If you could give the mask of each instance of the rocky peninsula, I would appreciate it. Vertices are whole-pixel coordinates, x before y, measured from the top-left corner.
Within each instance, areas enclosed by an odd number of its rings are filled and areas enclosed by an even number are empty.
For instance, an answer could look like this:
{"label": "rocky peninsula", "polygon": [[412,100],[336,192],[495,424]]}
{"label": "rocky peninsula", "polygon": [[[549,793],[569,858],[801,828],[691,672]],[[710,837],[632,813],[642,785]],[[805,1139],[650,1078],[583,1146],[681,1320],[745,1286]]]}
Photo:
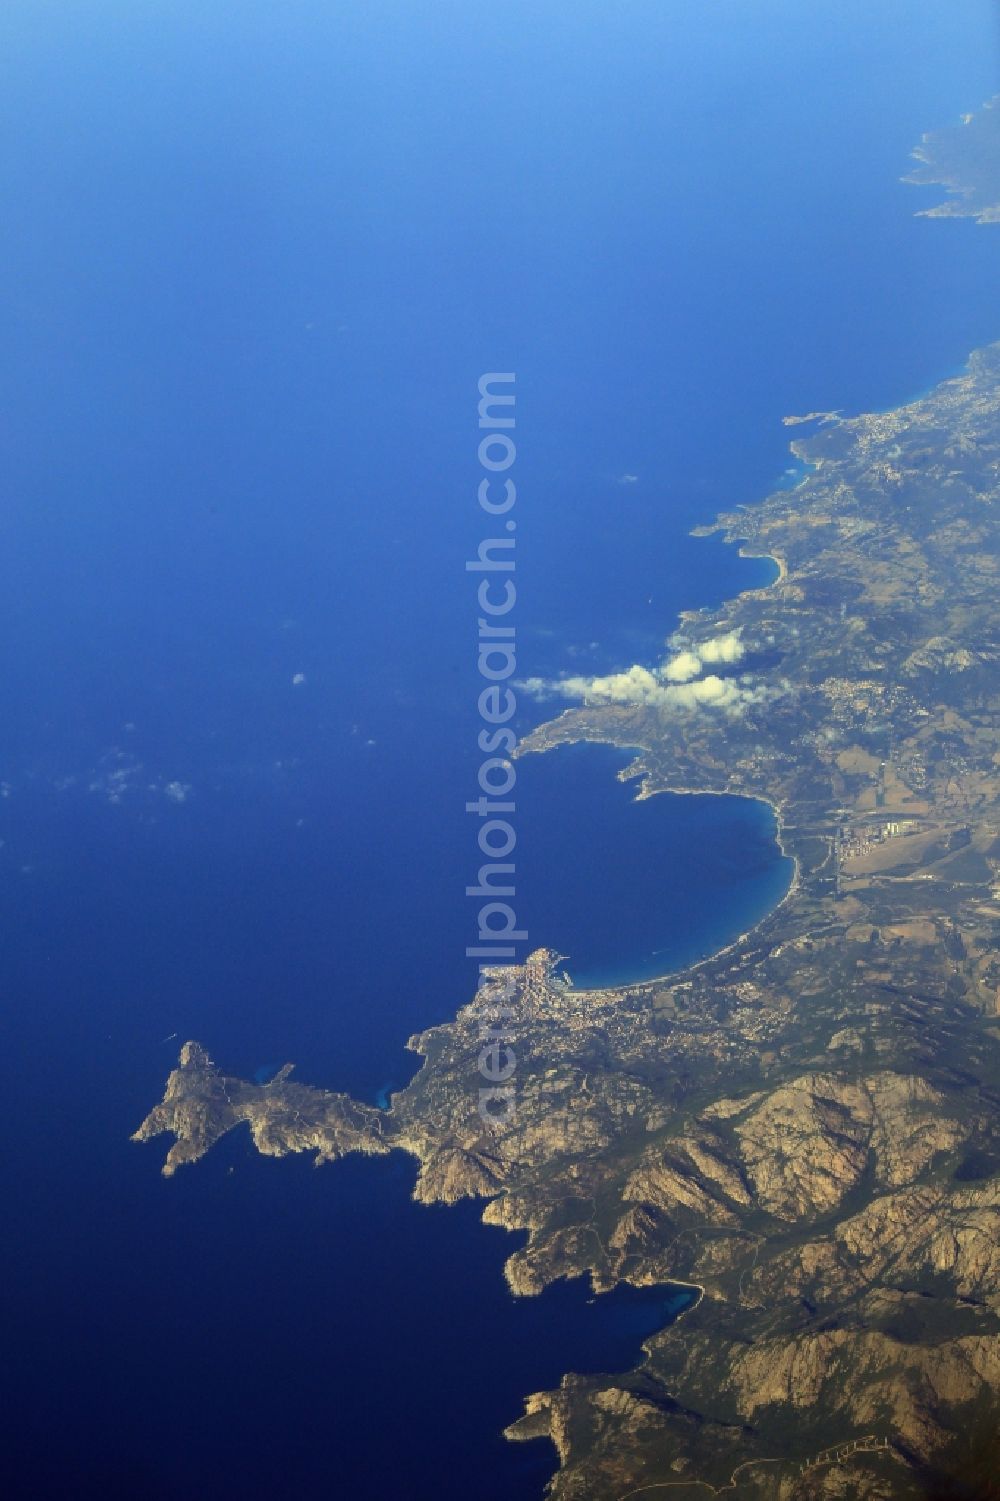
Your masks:
{"label": "rocky peninsula", "polygon": [[[557,1390],[531,1395],[511,1438],[553,1437],[562,1462],[551,1495],[600,1501],[673,1490],[680,1499],[734,1484],[748,1497],[917,1497],[954,1478],[986,1481],[1000,1416],[1000,782],[997,597],[1000,564],[1000,345],[976,352],[966,373],[893,412],[826,418],[792,450],[809,468],[800,485],[717,521],[731,542],[780,560],[781,578],[716,610],[683,616],[660,682],[719,680],[731,687],[690,701],[646,693],[630,703],[599,692],[527,736],[519,755],[585,739],[638,748],[630,768],[646,796],[668,789],[765,797],[779,810],[782,846],[797,860],[797,879],[783,906],[721,955],[663,980],[613,990],[575,991],[544,949],[519,968],[512,997],[499,970],[452,1022],[410,1039],[424,1066],[384,1112],[279,1076],[262,1086],[227,1077],[191,1042],[137,1139],[174,1134],[165,1172],[198,1158],[227,1130],[246,1123],[262,1153],[314,1152],[317,1160],[402,1149],[419,1162],[416,1198],[429,1202],[483,1197],[485,1221],[528,1233],[505,1269],[513,1292],[532,1295],[557,1278],[589,1273],[596,1288],[686,1280],[705,1290],[692,1312],[647,1342],[644,1363],[627,1374],[565,1378]],[[512,1007],[524,1045],[514,1119],[488,1126],[476,1106],[483,1015]],[[717,665],[709,642],[742,643]]]}

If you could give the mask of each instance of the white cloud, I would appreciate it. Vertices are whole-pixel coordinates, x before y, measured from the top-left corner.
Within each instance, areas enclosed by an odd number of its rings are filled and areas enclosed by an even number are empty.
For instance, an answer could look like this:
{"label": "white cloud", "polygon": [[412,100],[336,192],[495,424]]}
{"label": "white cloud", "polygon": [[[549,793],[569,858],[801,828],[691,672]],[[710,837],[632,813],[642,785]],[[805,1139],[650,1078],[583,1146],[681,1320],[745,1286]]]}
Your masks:
{"label": "white cloud", "polygon": [[708,706],[727,708],[739,707],[744,700],[744,690],[731,679],[723,679],[713,674],[693,682],[668,689],[667,692],[671,695],[670,702],[687,707]]}
{"label": "white cloud", "polygon": [[700,656],[695,652],[685,650],[676,655],[666,663],[663,672],[666,678],[672,682],[686,682],[698,676],[702,669],[702,662]]}
{"label": "white cloud", "polygon": [[570,675],[558,680],[532,678],[520,683],[521,690],[537,698],[556,696],[581,700],[587,704],[630,704],[672,709],[714,708],[728,712],[737,712],[758,698],[761,692],[748,678],[724,678],[715,673],[701,676],[707,664],[736,664],[746,653],[738,630],[725,635],[685,647],[659,666],[651,669],[637,664],[617,673],[595,676]]}
{"label": "white cloud", "polygon": [[738,629],[700,644],[695,649],[703,663],[721,663],[730,664],[740,661],[746,653]]}
{"label": "white cloud", "polygon": [[740,661],[746,653],[738,629],[699,643],[693,643],[678,652],[666,662],[661,670],[668,681],[676,683],[685,683],[698,678],[707,665],[732,665]]}
{"label": "white cloud", "polygon": [[648,669],[638,665],[634,665],[623,672],[589,678],[577,675],[562,680],[558,687],[563,696],[583,698],[590,702],[607,702],[630,703],[654,702],[662,691],[662,686],[655,674]]}

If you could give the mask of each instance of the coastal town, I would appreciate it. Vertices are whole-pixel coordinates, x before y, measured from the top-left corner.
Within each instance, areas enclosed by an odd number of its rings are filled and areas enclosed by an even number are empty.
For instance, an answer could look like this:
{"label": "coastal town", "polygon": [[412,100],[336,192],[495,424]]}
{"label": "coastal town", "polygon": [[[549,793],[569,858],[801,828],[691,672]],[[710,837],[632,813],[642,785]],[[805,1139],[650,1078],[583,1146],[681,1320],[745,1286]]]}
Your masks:
{"label": "coastal town", "polygon": [[[1000,1150],[994,1104],[1000,1084],[1000,773],[995,743],[994,603],[999,565],[994,479],[1000,464],[1000,347],[975,354],[968,372],[897,412],[828,422],[793,446],[809,469],[801,484],[718,523],[731,542],[781,558],[780,578],[713,611],[682,616],[664,668],[632,680],[667,685],[636,703],[603,701],[599,690],[522,739],[519,757],[587,739],[633,748],[622,775],[642,798],[666,792],[739,793],[769,802],[794,873],[784,901],[754,929],[686,971],[622,988],[576,989],[560,955],[541,948],[521,966],[499,966],[452,1022],[409,1039],[424,1066],[385,1111],[286,1078],[262,1087],[224,1076],[190,1043],[137,1139],[174,1133],[166,1171],[197,1159],[225,1132],[245,1122],[263,1153],[407,1152],[418,1162],[415,1196],[425,1202],[485,1199],[484,1219],[526,1237],[505,1264],[512,1293],[532,1296],[559,1278],[588,1275],[595,1290],[681,1281],[701,1290],[696,1306],[647,1342],[644,1363],[621,1377],[567,1375],[557,1390],[532,1395],[510,1438],[552,1437],[562,1458],[553,1501],[627,1494],[645,1484],[725,1488],[737,1468],[746,1497],[832,1495],[825,1478],[844,1468],[859,1494],[917,1499],[926,1466],[959,1465],[981,1434],[963,1415],[975,1410],[992,1433],[1000,1407]],[[473,1086],[484,1006],[507,1006],[518,1035],[518,1110],[497,1130],[481,1119]],[[730,688],[675,693],[711,672]]]}

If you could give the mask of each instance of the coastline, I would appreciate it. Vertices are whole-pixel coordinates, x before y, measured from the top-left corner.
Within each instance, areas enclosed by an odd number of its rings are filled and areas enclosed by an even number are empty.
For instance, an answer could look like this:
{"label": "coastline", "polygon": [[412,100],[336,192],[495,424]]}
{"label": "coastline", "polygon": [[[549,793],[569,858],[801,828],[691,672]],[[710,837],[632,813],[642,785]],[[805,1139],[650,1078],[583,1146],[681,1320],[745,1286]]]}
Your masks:
{"label": "coastline", "polygon": [[[957,780],[950,746],[927,749],[924,719],[959,733],[937,706],[937,676],[900,670],[963,609],[961,642],[975,646],[992,623],[996,549],[979,571],[967,566],[967,519],[999,466],[1000,348],[980,358],[972,377],[915,412],[910,429],[857,419],[846,452],[794,495],[765,500],[754,529],[778,540],[788,584],[745,591],[713,611],[690,616],[693,646],[736,628],[769,653],[777,693],[755,695],[746,714],[661,713],[656,702],[571,709],[522,740],[514,756],[574,742],[613,745],[617,780],[637,782],[636,801],[653,795],[742,797],[770,807],[777,849],[793,863],[788,887],[759,920],[703,958],[636,982],[581,988],[554,973],[559,954],[538,949],[507,976],[491,971],[454,1018],[409,1039],[424,1064],[385,1114],[301,1085],[216,1085],[215,1071],[169,1081],[163,1103],[141,1129],[142,1138],[172,1129],[189,1161],[226,1130],[253,1115],[257,1149],[272,1156],[318,1148],[326,1161],[357,1151],[402,1149],[420,1165],[412,1197],[425,1204],[471,1199],[485,1224],[527,1234],[503,1266],[506,1291],[517,1303],[588,1272],[594,1292],[675,1284],[696,1294],[686,1324],[672,1317],[644,1340],[642,1364],[614,1375],[564,1373],[547,1392],[536,1387],[509,1439],[552,1438],[561,1460],[552,1495],[590,1495],[610,1475],[620,1496],[641,1466],[669,1476],[680,1460],[707,1483],[728,1472],[727,1435],[738,1420],[742,1452],[790,1466],[868,1433],[868,1409],[885,1359],[905,1360],[899,1378],[906,1392],[921,1390],[963,1288],[984,1275],[972,1262],[932,1296],[928,1336],[901,1342],[857,1308],[856,1258],[839,1259],[845,1226],[866,1262],[864,1297],[909,1297],[883,1253],[886,1200],[917,1230],[911,1278],[967,1211],[969,1190],[958,1169],[986,1142],[974,1110],[949,1110],[957,1073],[985,1105],[997,1062],[984,1028],[958,1035],[958,1003],[995,1014],[980,958],[992,942],[991,867],[960,868],[957,881],[916,887],[863,881],[842,890],[838,840],[846,819],[871,814],[887,763],[858,750],[894,729],[920,756],[921,791],[950,834],[996,820],[995,744],[983,724],[958,719],[968,774]],[[529,1061],[520,1078],[516,1110],[496,1135],[478,1112],[474,1083],[484,1015],[509,1002],[517,994],[515,1044]],[[804,1358],[818,1371],[821,1398],[755,1417],[762,1376]],[[888,643],[870,587],[873,547],[880,559],[889,537],[895,596],[909,603],[922,585],[927,610],[900,609]],[[881,1448],[905,1444],[921,1461],[924,1431],[895,1415],[879,1427]],[[986,1393],[990,1381],[972,1372],[930,1435],[946,1435],[948,1413]],[[719,1390],[732,1394],[724,1429],[691,1429],[684,1414],[716,1414]],[[951,445],[926,479],[925,443],[942,425]],[[875,1376],[845,1388],[837,1372],[875,1354]],[[901,700],[868,683],[880,668],[906,684]],[[951,488],[938,481],[954,452],[965,460]],[[973,710],[979,680],[956,678]],[[741,542],[739,516],[724,520],[731,543]],[[632,1442],[647,1416],[656,1440]]]}
{"label": "coastline", "polygon": [[[616,777],[623,782],[642,778],[633,800],[640,802],[662,793],[692,797],[739,797],[764,804],[771,809],[775,823],[774,840],[781,857],[792,860],[792,871],[785,894],[753,925],[728,943],[699,960],[635,982],[620,982],[604,986],[571,986],[571,994],[583,996],[613,992],[631,992],[662,984],[686,973],[694,973],[728,955],[750,940],[765,924],[774,918],[798,891],[800,886],[801,861],[784,842],[784,804],[761,792],[748,792],[740,788],[718,789],[668,785],[650,786],[650,771],[638,759],[651,748],[635,742],[595,737],[582,732],[577,738],[559,744],[610,744],[625,752],[635,752],[637,759],[619,770]],[[747,559],[766,558],[775,563],[779,574],[770,583],[741,590],[731,601],[734,606],[744,599],[762,595],[782,584],[788,577],[788,564],[781,554],[765,550],[755,552],[744,538],[738,545],[738,555]],[[574,710],[570,708],[521,737],[513,753],[514,759],[526,754],[545,754],[558,746],[524,746],[526,740]],[[687,535],[705,537],[729,532],[726,520],[720,516],[714,524],[693,527]],[[679,613],[679,621],[700,616],[700,610],[686,610]],[[730,532],[723,540],[731,544],[737,540]]]}
{"label": "coastline", "polygon": [[778,576],[769,584],[746,590],[735,598],[739,599],[745,596],[763,592],[784,582],[787,577],[788,571],[786,562],[780,555],[767,551],[758,552],[749,550],[745,544],[740,544],[738,551],[739,556],[749,559],[763,558],[774,562],[778,570]]}
{"label": "coastline", "polygon": [[[689,973],[694,973],[731,953],[747,942],[788,903],[798,891],[800,882],[800,859],[786,847],[783,838],[783,806],[765,795],[734,789],[730,791],[666,786],[649,789],[644,786],[636,795],[636,802],[665,793],[676,796],[717,798],[740,797],[748,801],[761,803],[771,809],[775,820],[775,842],[782,858],[791,860],[793,867],[786,893],[756,923],[725,945],[698,960],[635,982],[625,981],[602,986],[569,986],[570,993],[581,996],[614,992],[633,992],[660,985]],[[578,743],[609,743],[582,739]]]}
{"label": "coastline", "polygon": [[[728,943],[697,961],[640,981],[601,986],[573,987],[574,995],[634,991],[668,982],[687,973],[695,973],[737,951],[788,905],[801,889],[801,860],[784,842],[785,804],[763,790],[750,792],[742,788],[699,788],[669,784],[652,787],[650,770],[638,760],[652,749],[635,740],[593,735],[585,732],[557,744],[525,745],[531,738],[587,705],[571,705],[520,738],[513,752],[514,759],[526,754],[543,754],[566,744],[605,744],[636,753],[637,759],[616,773],[622,782],[642,778],[634,800],[642,801],[664,791],[676,796],[742,797],[767,804],[775,818],[775,842],[782,857],[792,860],[792,872],[786,893],[755,924]],[[705,538],[723,533],[723,541],[737,546],[739,557],[750,559],[767,558],[775,564],[779,573],[770,583],[741,590],[720,608],[734,609],[742,601],[761,597],[789,580],[789,567],[783,553],[767,548],[757,550],[751,541],[739,536],[738,515],[756,513],[782,491],[776,490],[732,513],[719,513],[713,521],[691,527],[687,535]],[[959,367],[951,369],[928,387],[897,404],[844,416],[838,411],[836,419],[825,424],[830,427],[848,426],[871,418],[910,413],[950,387],[973,378],[977,358],[991,343],[974,348]],[[792,439],[787,446],[795,458],[806,465],[808,471],[791,491],[800,489],[820,474],[829,461],[822,456],[807,457],[800,450],[810,442],[807,437]],[[678,612],[679,625],[702,618],[702,608],[692,608]],[[830,417],[834,414],[814,413],[811,417]]]}

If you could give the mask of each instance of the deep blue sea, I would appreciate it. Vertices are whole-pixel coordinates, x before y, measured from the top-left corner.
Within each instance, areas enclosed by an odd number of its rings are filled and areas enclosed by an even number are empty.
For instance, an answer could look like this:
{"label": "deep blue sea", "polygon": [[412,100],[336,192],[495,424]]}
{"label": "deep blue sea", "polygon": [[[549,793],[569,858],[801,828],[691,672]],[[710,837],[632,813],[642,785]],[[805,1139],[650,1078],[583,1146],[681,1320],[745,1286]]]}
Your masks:
{"label": "deep blue sea", "polygon": [[[0,651],[0,995],[3,1001],[3,1334],[8,1380],[0,1417],[0,1495],[109,1501],[251,1501],[257,1497],[537,1501],[555,1462],[551,1447],[501,1441],[525,1394],[575,1370],[622,1369],[670,1312],[665,1291],[593,1300],[582,1283],[515,1303],[500,1274],[514,1239],[478,1224],[478,1210],[414,1207],[409,1161],[268,1162],[238,1135],[165,1184],[161,1149],[127,1139],[160,1094],[180,1040],[198,1037],[226,1069],[253,1077],[291,1059],[303,1080],[377,1099],[413,1073],[404,1040],[470,998],[475,830],[463,802],[476,794],[476,608],[464,561],[478,543],[476,381],[484,370],[517,371],[519,671],[531,677],[655,661],[678,614],[767,581],[768,567],[687,530],[776,486],[789,465],[782,414],[891,406],[932,384],[1000,331],[996,238],[988,229],[912,217],[934,194],[900,184],[912,145],[1000,89],[992,6],[982,0],[640,1],[630,4],[376,0],[279,6],[250,0],[8,0],[0,17],[0,380]],[[584,746],[519,762],[518,909],[533,942],[557,948],[580,983],[656,975],[724,944],[779,901],[788,879],[766,806],[710,797],[633,801],[618,751]],[[548,712],[526,703],[522,728]]]}

